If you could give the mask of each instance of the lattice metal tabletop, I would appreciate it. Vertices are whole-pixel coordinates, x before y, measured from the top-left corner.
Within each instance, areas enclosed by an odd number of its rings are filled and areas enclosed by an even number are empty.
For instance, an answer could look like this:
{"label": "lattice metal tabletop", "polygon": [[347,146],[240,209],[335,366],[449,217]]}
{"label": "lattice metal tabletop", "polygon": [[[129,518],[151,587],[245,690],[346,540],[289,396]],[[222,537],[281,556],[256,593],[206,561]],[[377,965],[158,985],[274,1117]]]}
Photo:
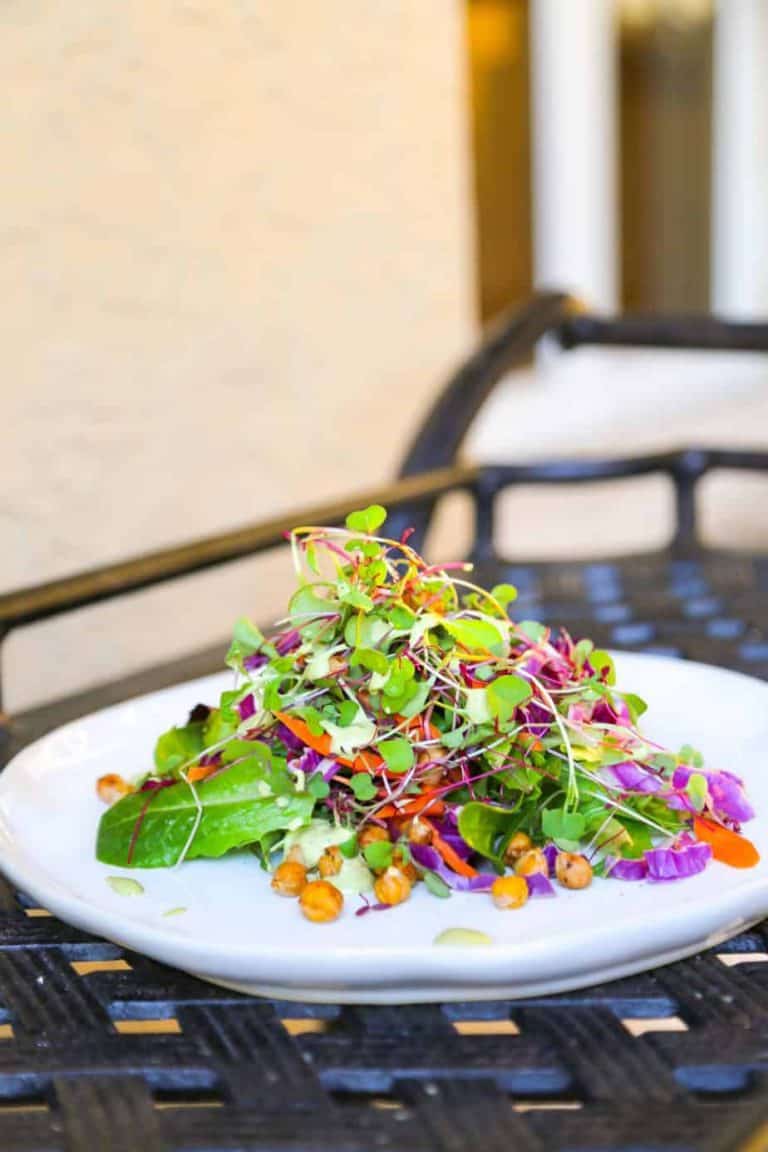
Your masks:
{"label": "lattice metal tabletop", "polygon": [[[538,1000],[390,1008],[320,1006],[251,999],[213,987],[61,924],[0,882],[0,1151],[15,1152],[438,1152],[534,1150],[636,1152],[757,1152],[768,1147],[768,937],[765,924],[697,958],[607,985]],[[512,579],[521,588],[520,610],[616,647],[658,651],[735,667],[768,679],[768,557],[706,552],[695,541],[694,486],[710,467],[767,468],[766,454],[683,453],[643,460],[472,469],[451,463],[461,437],[450,429],[465,425],[497,375],[545,329],[562,320],[565,343],[596,329],[567,327],[559,298],[545,298],[498,333],[449,386],[409,456],[408,470],[433,469],[374,495],[403,520],[423,525],[437,496],[456,489],[469,490],[476,504],[475,556],[480,580]],[[678,498],[678,533],[663,553],[591,563],[508,565],[493,550],[494,496],[511,482],[569,482],[642,472],[664,471],[674,479]],[[278,521],[0,598],[1,630],[277,545],[286,524]],[[221,648],[15,718],[1,730],[4,758],[37,735],[92,708],[218,668]],[[697,323],[678,329],[678,342],[768,347],[767,330]],[[300,514],[302,522],[337,522],[348,508],[346,502]],[[599,328],[608,340],[623,328]]]}

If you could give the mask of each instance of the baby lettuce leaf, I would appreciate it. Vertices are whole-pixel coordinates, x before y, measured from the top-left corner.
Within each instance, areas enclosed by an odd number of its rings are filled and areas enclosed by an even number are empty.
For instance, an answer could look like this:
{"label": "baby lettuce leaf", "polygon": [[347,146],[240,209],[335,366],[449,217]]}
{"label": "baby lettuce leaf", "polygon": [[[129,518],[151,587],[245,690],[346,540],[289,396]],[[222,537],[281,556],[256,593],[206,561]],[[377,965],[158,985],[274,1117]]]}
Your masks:
{"label": "baby lettuce leaf", "polygon": [[[195,786],[202,809],[202,818],[185,858],[218,857],[232,850],[261,842],[269,833],[309,823],[315,799],[305,792],[277,796],[265,794],[265,767],[253,758],[231,766]],[[197,808],[191,789],[184,781],[161,790],[134,793],[121,799],[103,814],[98,828],[96,855],[100,862],[115,866],[145,868],[170,866],[176,863],[195,824]]]}
{"label": "baby lettuce leaf", "polygon": [[487,858],[496,861],[500,861],[505,846],[520,820],[519,814],[509,810],[479,802],[471,801],[463,806],[459,812],[458,821],[458,830],[463,839],[477,852]]}
{"label": "baby lettuce leaf", "polygon": [[205,746],[205,722],[192,722],[182,727],[174,727],[160,736],[155,746],[154,759],[157,770],[163,774],[169,774],[185,765],[193,762],[202,753]]}

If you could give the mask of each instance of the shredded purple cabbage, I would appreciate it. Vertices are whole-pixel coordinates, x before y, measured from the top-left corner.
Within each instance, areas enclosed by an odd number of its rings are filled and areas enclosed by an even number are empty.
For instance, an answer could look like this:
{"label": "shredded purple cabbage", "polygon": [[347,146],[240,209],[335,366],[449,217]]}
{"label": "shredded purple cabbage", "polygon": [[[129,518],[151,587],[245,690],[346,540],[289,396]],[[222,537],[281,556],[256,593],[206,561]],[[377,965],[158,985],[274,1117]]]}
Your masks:
{"label": "shredded purple cabbage", "polygon": [[281,721],[276,727],[275,734],[289,752],[301,753],[305,750],[305,746],[301,740],[286,726]]}
{"label": "shredded purple cabbage", "polygon": [[244,658],[243,663],[244,670],[252,671],[256,671],[268,663],[269,658],[266,654],[259,652],[254,652]]}
{"label": "shredded purple cabbage", "polygon": [[[689,765],[679,764],[675,769],[672,781],[673,787],[681,790],[685,789],[691,776],[695,774],[703,776],[707,781],[709,796],[712,807],[716,814],[736,824],[751,820],[755,814],[753,809],[746,797],[741,779],[732,773],[723,770],[715,771],[695,768]],[[683,807],[694,810],[687,797],[679,796]]]}
{"label": "shredded purple cabbage", "polygon": [[611,878],[627,881],[637,881],[646,880],[648,873],[648,865],[644,859],[624,859],[616,857],[606,857],[606,864],[609,870],[605,874]]}
{"label": "shredded purple cabbage", "polygon": [[149,778],[144,782],[139,790],[141,792],[151,792],[171,786],[177,782],[174,778],[160,779]]}
{"label": "shredded purple cabbage", "polygon": [[528,888],[529,897],[533,898],[538,897],[548,897],[557,895],[550,879],[541,873],[534,873],[525,876],[526,883]]}
{"label": "shredded purple cabbage", "polygon": [[440,836],[456,853],[463,860],[467,860],[472,853],[472,849],[466,842],[458,831],[457,817],[455,811],[449,810],[440,818],[431,817],[430,822],[435,828]]}
{"label": "shredded purple cabbage", "polygon": [[593,710],[592,717],[593,722],[616,725],[629,725],[631,721],[628,708],[623,700],[617,700],[612,704],[602,697],[596,704]]}
{"label": "shredded purple cabbage", "polygon": [[664,881],[685,878],[701,872],[705,869],[711,858],[712,852],[710,845],[703,843],[692,843],[677,849],[653,849],[645,852],[644,856],[648,869],[649,880]]}
{"label": "shredded purple cabbage", "polygon": [[535,737],[540,737],[548,734],[551,724],[551,714],[545,706],[534,701],[518,709],[518,716],[521,722],[527,726],[529,732]]}
{"label": "shredded purple cabbage", "polygon": [[236,709],[241,721],[244,721],[256,714],[255,700],[253,694],[249,693],[236,704]]}
{"label": "shredded purple cabbage", "polygon": [[279,656],[284,656],[299,647],[301,643],[301,635],[298,629],[293,629],[280,635],[274,639],[274,646]]}
{"label": "shredded purple cabbage", "polygon": [[632,860],[616,858],[610,858],[606,860],[609,870],[607,874],[612,878],[629,881],[647,880],[654,881],[667,881],[685,878],[703,872],[712,857],[711,847],[707,844],[695,841],[689,836],[678,841],[678,847],[665,849],[659,848],[646,851],[641,859]]}
{"label": "shredded purple cabbage", "polygon": [[490,890],[496,877],[494,874],[482,873],[475,877],[461,877],[447,866],[437,850],[428,845],[411,844],[410,849],[412,857],[417,864],[437,874],[453,891],[482,892]]}
{"label": "shredded purple cabbage", "polygon": [[612,775],[618,784],[626,791],[642,793],[657,793],[663,786],[663,782],[656,776],[631,761],[608,765],[605,770]]}

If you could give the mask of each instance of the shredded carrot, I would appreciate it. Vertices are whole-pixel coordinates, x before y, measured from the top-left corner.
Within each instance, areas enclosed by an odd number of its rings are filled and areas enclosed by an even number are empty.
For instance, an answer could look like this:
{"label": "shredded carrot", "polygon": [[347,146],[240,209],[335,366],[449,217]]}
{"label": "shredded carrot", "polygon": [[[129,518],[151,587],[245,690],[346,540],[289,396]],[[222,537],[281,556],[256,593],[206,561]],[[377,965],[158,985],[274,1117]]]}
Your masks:
{"label": "shredded carrot", "polygon": [[455,851],[439,834],[429,820],[425,818],[425,822],[432,830],[431,846],[435,848],[447,865],[458,874],[468,878],[476,877],[479,873],[458,855]]}
{"label": "shredded carrot", "polygon": [[714,859],[737,868],[747,868],[755,866],[761,860],[758,851],[750,840],[722,826],[696,816],[694,822],[694,832],[698,839],[711,845]]}
{"label": "shredded carrot", "polygon": [[434,790],[430,790],[397,806],[393,804],[386,805],[375,813],[378,818],[386,819],[398,816],[413,816],[428,808],[431,814],[438,815],[444,811],[445,806],[443,801],[436,798]]}
{"label": "shredded carrot", "polygon": [[329,755],[331,750],[331,736],[324,732],[319,735],[314,735],[310,730],[308,725],[299,717],[281,711],[277,711],[273,714],[300,740],[308,747],[325,756]]}
{"label": "shredded carrot", "polygon": [[196,764],[189,768],[185,776],[189,782],[194,783],[204,780],[216,770],[217,765],[202,765]]}
{"label": "shredded carrot", "polygon": [[407,727],[407,731],[415,734],[417,739],[431,739],[436,740],[440,738],[441,734],[435,725],[427,722],[423,716],[417,716],[408,722]]}
{"label": "shredded carrot", "polygon": [[346,761],[342,760],[339,762],[344,763],[351,764],[352,768],[355,773],[366,772],[370,773],[381,772],[385,762],[378,754],[367,749],[365,749],[356,756],[353,761]]}

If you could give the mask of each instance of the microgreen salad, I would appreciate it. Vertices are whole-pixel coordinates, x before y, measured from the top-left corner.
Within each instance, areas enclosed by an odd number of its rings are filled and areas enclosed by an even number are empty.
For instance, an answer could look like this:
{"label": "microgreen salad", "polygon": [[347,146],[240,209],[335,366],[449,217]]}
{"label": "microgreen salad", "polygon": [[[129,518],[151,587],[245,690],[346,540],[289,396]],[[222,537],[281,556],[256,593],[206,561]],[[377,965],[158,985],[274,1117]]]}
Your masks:
{"label": "microgreen salad", "polygon": [[152,770],[132,785],[115,775],[100,778],[96,790],[111,805],[100,820],[96,852],[102,863],[129,868],[174,867],[187,860],[249,849],[271,873],[274,892],[296,898],[306,918],[320,922],[337,918],[347,897],[360,897],[357,914],[391,907],[408,898],[417,882],[442,899],[456,891],[489,893],[499,908],[521,907],[530,897],[553,896],[559,887],[584,889],[595,876],[631,881],[672,881],[700,873],[713,858],[735,867],[752,867],[759,857],[740,827],[754,815],[740,779],[724,769],[705,768],[700,754],[688,745],[675,754],[643,736],[637,727],[645,702],[616,685],[611,655],[533,621],[511,621],[508,611],[517,594],[507,583],[487,591],[469,582],[470,564],[430,565],[402,539],[379,535],[387,512],[376,505],[348,516],[345,528],[300,527],[289,535],[298,582],[285,617],[267,637],[249,620],[238,621],[227,657],[235,682],[214,706],[197,705],[185,724],[159,736]]}

